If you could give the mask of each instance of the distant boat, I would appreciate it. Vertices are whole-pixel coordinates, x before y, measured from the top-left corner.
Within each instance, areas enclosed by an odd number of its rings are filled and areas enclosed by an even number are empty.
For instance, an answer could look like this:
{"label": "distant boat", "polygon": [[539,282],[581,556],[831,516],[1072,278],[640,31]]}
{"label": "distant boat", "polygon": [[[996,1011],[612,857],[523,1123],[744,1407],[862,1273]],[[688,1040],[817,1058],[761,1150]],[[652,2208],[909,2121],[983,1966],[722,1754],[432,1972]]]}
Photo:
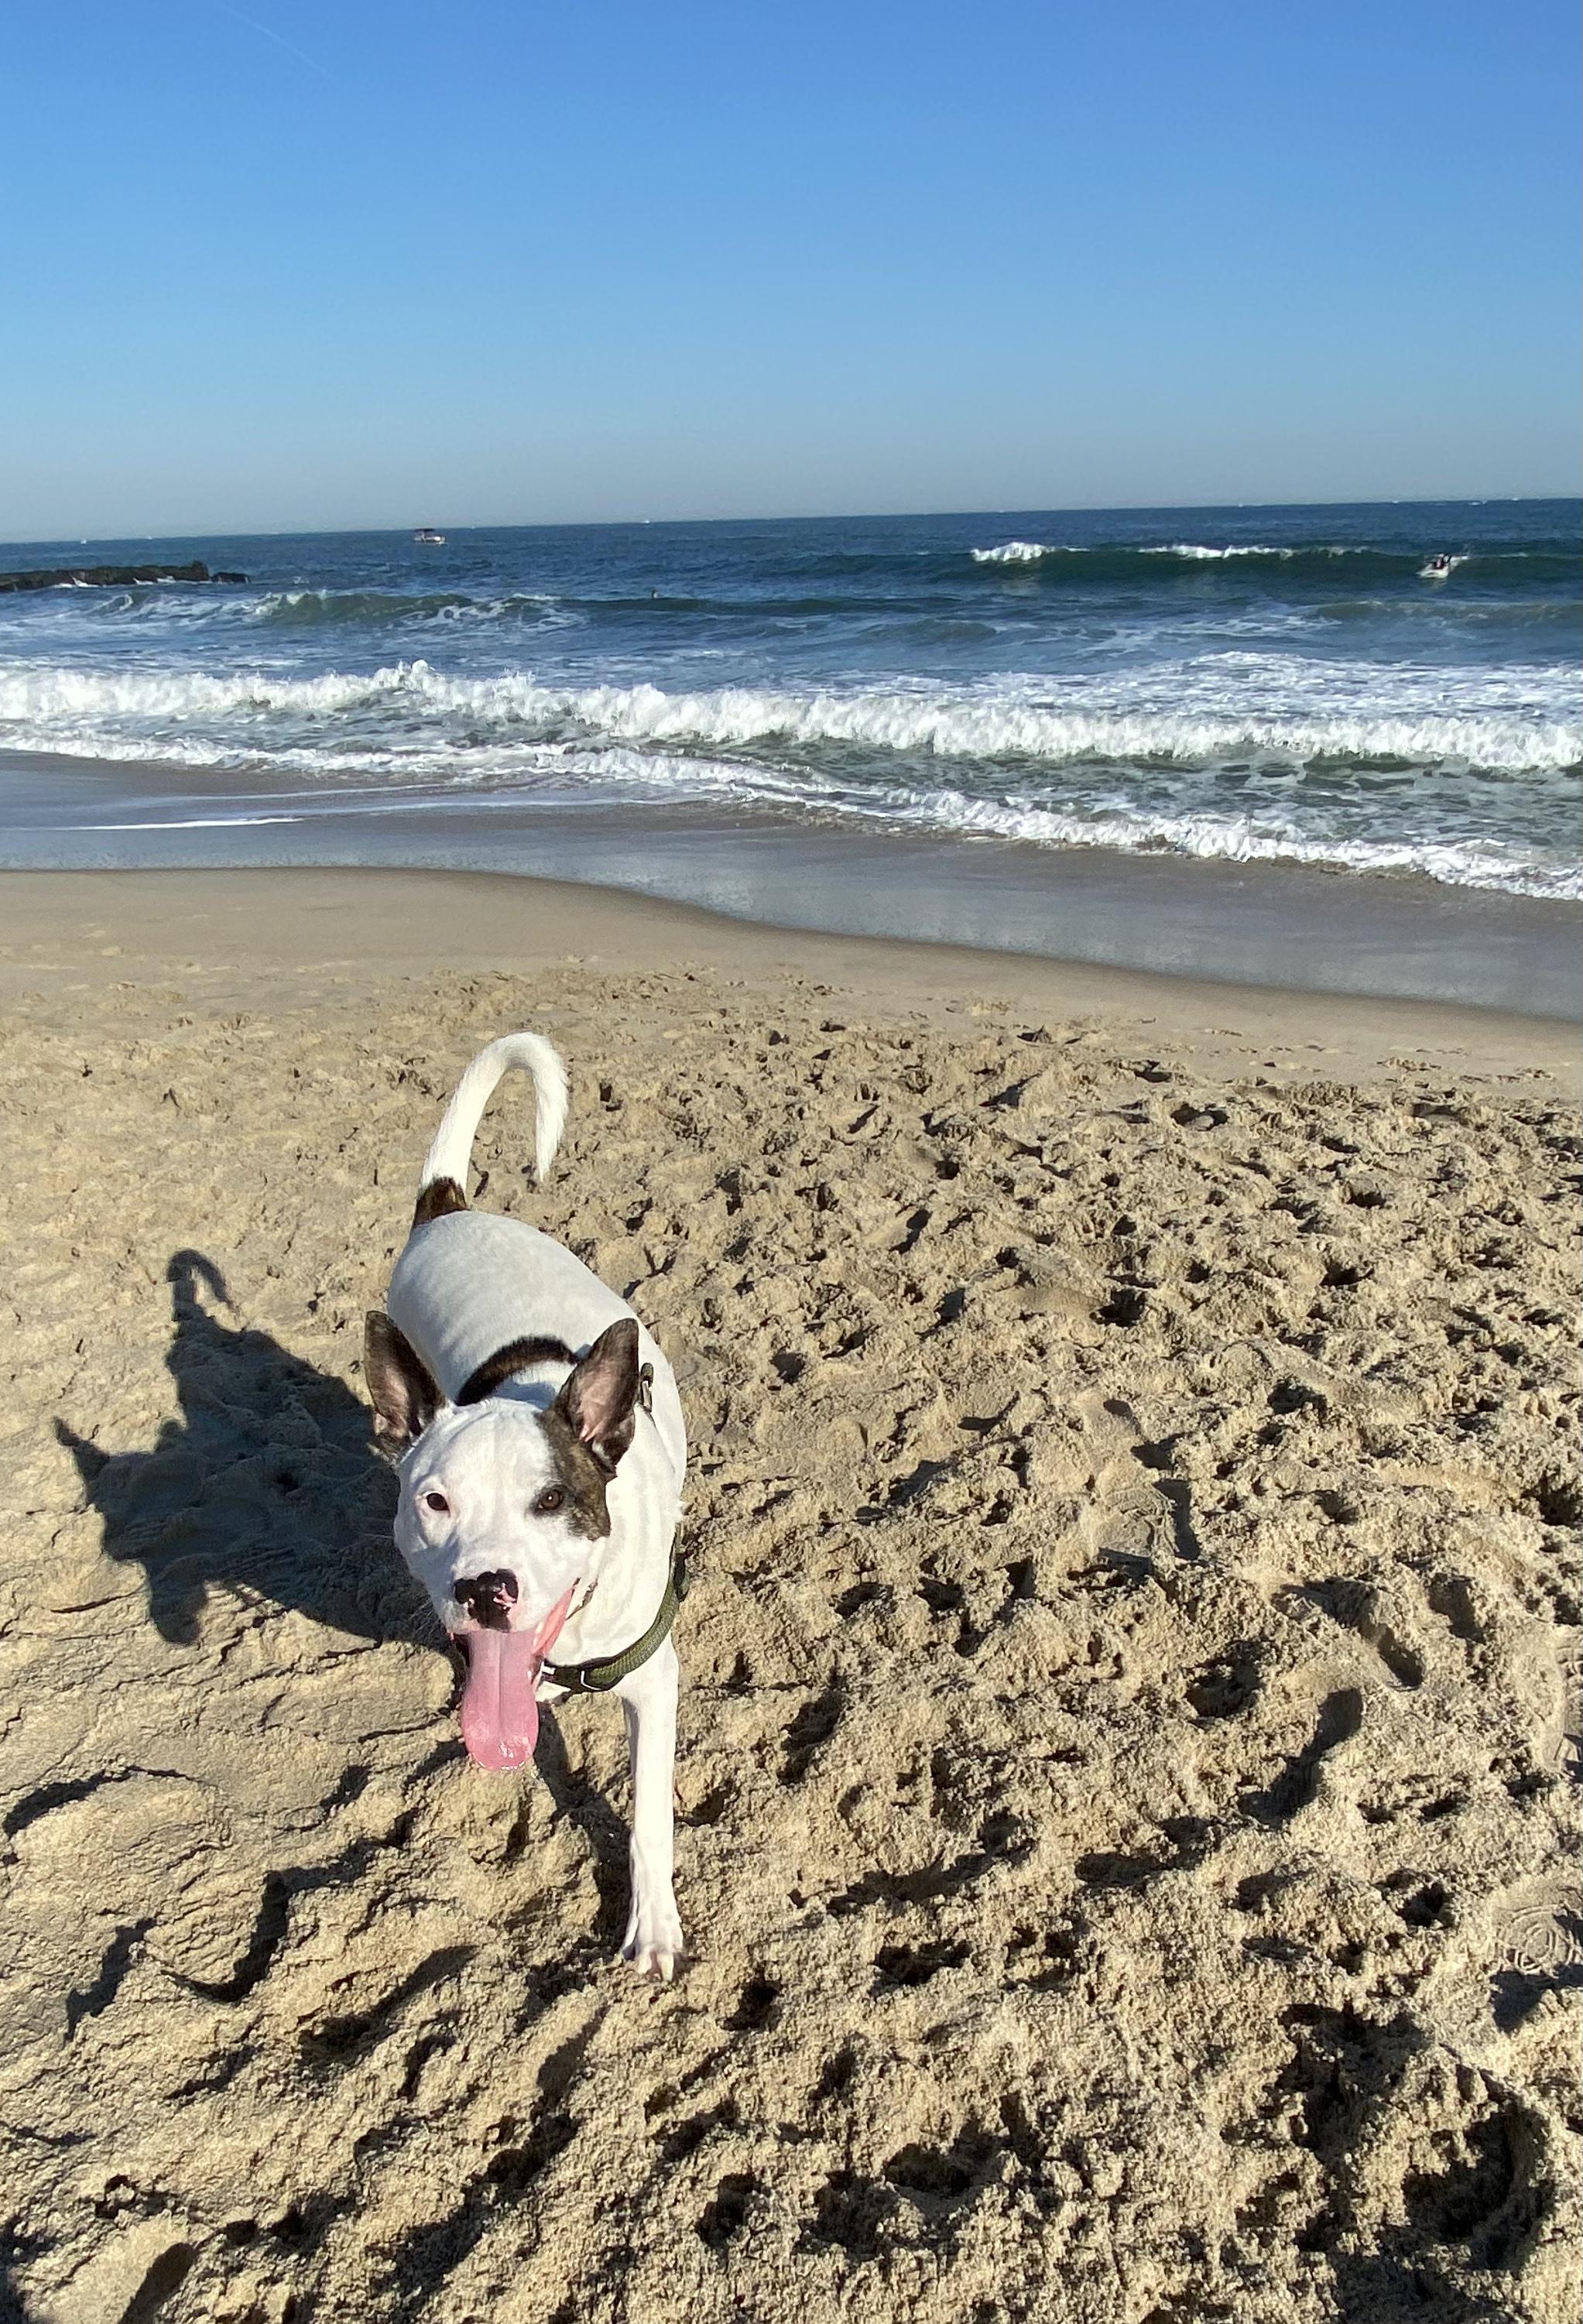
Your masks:
{"label": "distant boat", "polygon": [[1457,567],[1467,561],[1465,557],[1441,552],[1432,556],[1420,570],[1419,577],[1429,581],[1442,581],[1449,578]]}
{"label": "distant boat", "polygon": [[420,527],[414,530],[411,537],[414,543],[419,545],[432,546],[445,545],[446,534],[430,527]]}

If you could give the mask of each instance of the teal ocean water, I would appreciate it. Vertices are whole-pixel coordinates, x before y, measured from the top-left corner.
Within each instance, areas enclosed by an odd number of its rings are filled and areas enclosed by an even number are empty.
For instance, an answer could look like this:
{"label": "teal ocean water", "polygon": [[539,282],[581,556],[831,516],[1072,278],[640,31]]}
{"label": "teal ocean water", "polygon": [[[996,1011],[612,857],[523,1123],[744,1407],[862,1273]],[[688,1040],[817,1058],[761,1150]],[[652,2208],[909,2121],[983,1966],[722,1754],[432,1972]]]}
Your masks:
{"label": "teal ocean water", "polygon": [[228,830],[290,829],[296,860],[312,855],[314,833],[397,816],[406,835],[487,807],[621,824],[630,835],[686,809],[868,835],[1295,862],[1552,898],[1583,893],[1578,827],[1583,740],[1578,669],[1582,590],[1578,503],[1568,502],[989,514],[930,518],[449,530],[442,546],[387,533],[0,547],[0,567],[194,558],[247,573],[246,586],[69,587],[0,598],[0,752],[52,754],[48,780],[0,769],[0,861],[50,861],[50,835],[96,840],[94,861],[115,862],[121,835],[207,831],[211,862]]}

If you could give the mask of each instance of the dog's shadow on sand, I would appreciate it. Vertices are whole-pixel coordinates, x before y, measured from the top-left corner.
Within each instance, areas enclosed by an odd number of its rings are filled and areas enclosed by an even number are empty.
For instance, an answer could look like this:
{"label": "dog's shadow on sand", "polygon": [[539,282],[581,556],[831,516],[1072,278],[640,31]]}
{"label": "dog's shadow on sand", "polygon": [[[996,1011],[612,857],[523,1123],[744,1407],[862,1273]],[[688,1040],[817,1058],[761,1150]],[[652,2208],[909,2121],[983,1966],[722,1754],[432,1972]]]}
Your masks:
{"label": "dog's shadow on sand", "polygon": [[[58,1419],[55,1433],[75,1459],[88,1501],[103,1518],[105,1554],[144,1570],[150,1618],[169,1643],[198,1646],[211,1592],[289,1608],[340,1633],[444,1650],[441,1630],[424,1594],[407,1572],[391,1536],[398,1489],[392,1471],[374,1450],[371,1411],[344,1383],[235,1319],[221,1270],[203,1254],[184,1249],[169,1261],[173,1330],[167,1358],[182,1416],[163,1422],[150,1450],[106,1453]],[[547,1709],[541,1725],[537,1766],[558,1809],[582,1826],[594,1858],[606,1921],[618,1927],[625,1885],[626,1832],[611,1807],[573,1766],[558,1723]],[[459,1736],[446,1756],[464,1756]]]}
{"label": "dog's shadow on sand", "polygon": [[345,1383],[291,1353],[268,1333],[235,1322],[224,1277],[212,1261],[194,1250],[180,1250],[169,1262],[173,1329],[167,1357],[182,1416],[163,1422],[152,1449],[107,1454],[58,1419],[55,1433],[77,1462],[87,1499],[103,1519],[105,1554],[144,1568],[150,1616],[164,1639],[184,1647],[198,1644],[204,1609],[213,1591],[272,1600],[345,1634],[438,1646],[437,1626],[391,1542],[396,1480],[373,1448],[371,1414]]}

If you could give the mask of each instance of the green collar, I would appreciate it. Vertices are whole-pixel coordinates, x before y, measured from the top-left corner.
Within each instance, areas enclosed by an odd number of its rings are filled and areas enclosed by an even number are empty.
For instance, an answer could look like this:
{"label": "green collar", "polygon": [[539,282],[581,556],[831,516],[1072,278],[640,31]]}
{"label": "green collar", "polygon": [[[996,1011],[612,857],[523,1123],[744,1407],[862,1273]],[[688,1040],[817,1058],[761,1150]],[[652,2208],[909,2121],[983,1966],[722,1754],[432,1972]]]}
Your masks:
{"label": "green collar", "polygon": [[657,1614],[646,1632],[632,1645],[617,1655],[579,1665],[566,1665],[545,1663],[540,1669],[540,1682],[564,1689],[573,1694],[609,1691],[637,1669],[655,1653],[670,1632],[678,1606],[686,1595],[690,1583],[679,1539],[673,1548],[667,1581]]}

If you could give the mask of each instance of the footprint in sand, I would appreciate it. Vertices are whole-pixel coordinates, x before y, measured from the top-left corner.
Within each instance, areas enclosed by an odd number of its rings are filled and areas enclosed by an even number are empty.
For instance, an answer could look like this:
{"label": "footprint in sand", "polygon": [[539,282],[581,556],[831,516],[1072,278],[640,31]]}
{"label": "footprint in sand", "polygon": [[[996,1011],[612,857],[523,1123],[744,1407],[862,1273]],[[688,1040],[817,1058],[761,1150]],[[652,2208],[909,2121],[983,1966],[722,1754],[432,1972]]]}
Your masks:
{"label": "footprint in sand", "polygon": [[1494,1919],[1498,1959],[1505,1967],[1551,1978],[1583,1967],[1583,1911],[1579,1910],[1575,1885],[1558,1877],[1523,1884],[1510,1891],[1495,1907]]}

